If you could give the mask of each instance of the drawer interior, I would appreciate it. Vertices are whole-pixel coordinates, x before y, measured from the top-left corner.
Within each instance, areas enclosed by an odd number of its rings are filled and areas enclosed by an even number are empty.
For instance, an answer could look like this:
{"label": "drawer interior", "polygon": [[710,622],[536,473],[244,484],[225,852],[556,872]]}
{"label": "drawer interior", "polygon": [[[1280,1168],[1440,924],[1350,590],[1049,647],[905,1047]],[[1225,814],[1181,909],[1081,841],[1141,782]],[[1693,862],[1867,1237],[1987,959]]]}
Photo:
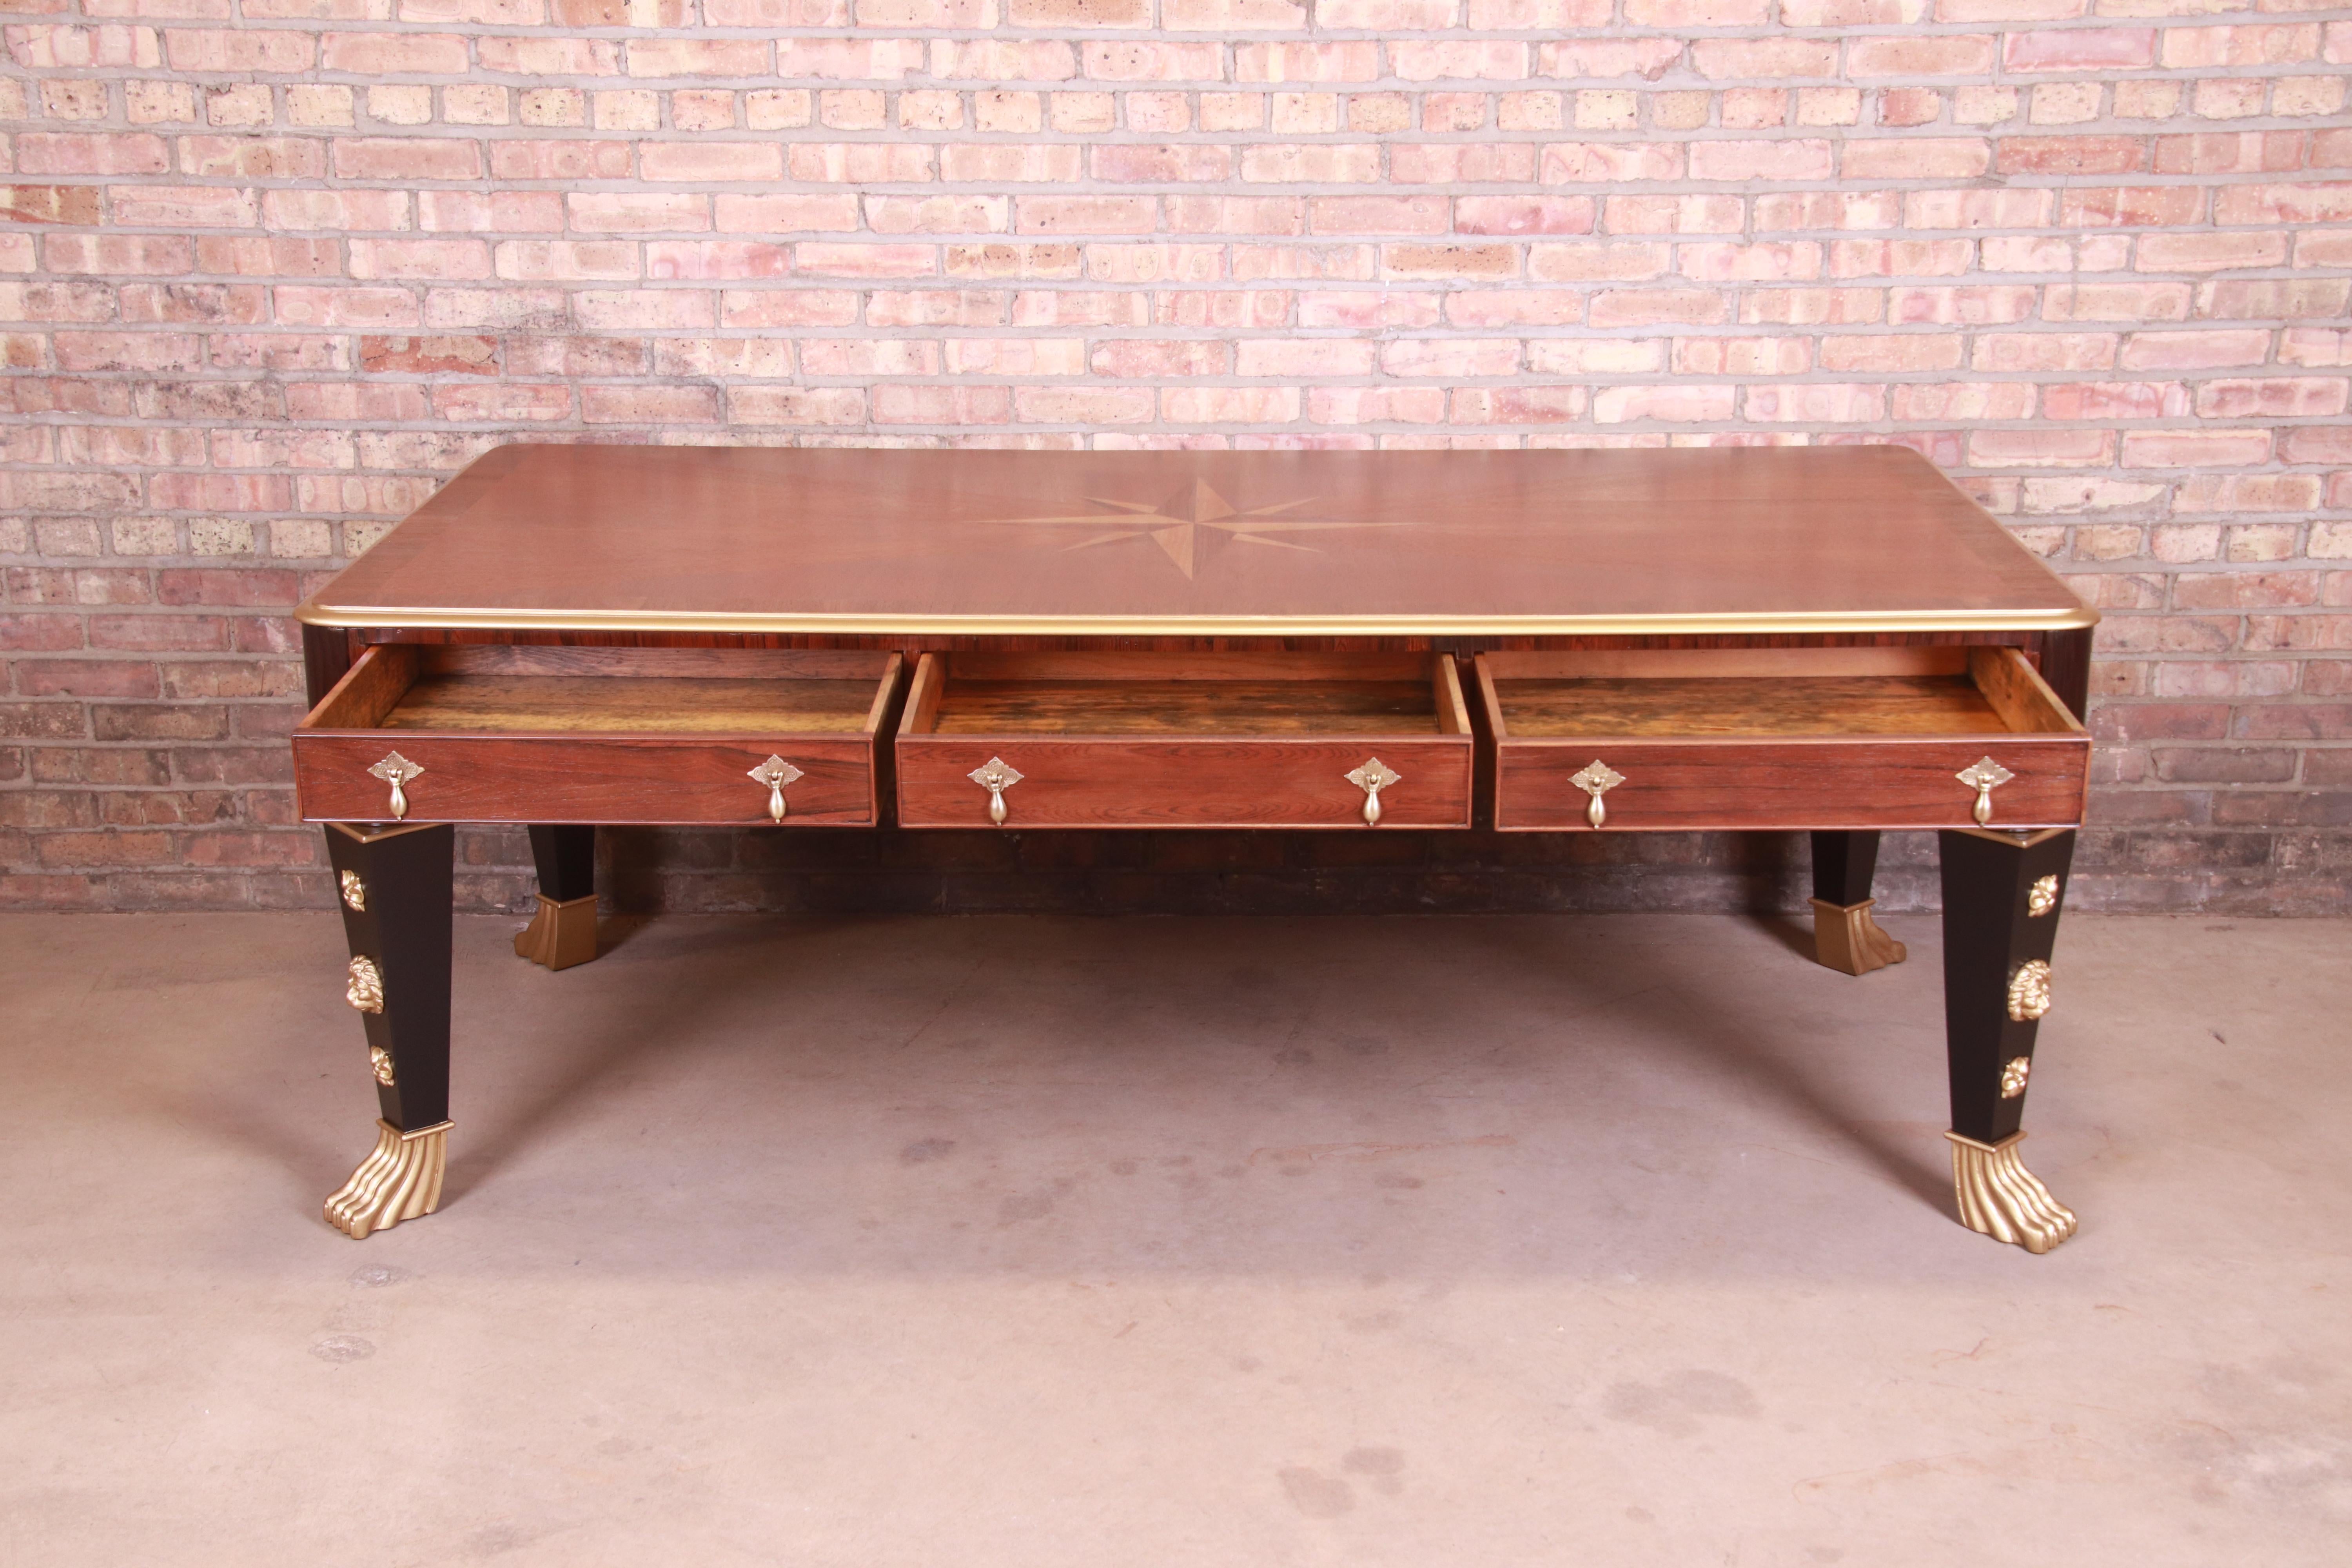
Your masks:
{"label": "drawer interior", "polygon": [[859,734],[877,728],[891,684],[886,678],[897,656],[886,653],[750,649],[656,649],[383,644],[370,648],[301,727],[490,734]]}
{"label": "drawer interior", "polygon": [[950,735],[1290,736],[1468,734],[1469,721],[1452,658],[1427,655],[1179,655],[1111,653],[954,654],[923,656],[910,693],[902,732]]}
{"label": "drawer interior", "polygon": [[2080,733],[2081,727],[2018,649],[1979,647],[1768,649],[1482,654],[1477,668],[1499,738],[1635,737],[1950,736],[2022,733]]}

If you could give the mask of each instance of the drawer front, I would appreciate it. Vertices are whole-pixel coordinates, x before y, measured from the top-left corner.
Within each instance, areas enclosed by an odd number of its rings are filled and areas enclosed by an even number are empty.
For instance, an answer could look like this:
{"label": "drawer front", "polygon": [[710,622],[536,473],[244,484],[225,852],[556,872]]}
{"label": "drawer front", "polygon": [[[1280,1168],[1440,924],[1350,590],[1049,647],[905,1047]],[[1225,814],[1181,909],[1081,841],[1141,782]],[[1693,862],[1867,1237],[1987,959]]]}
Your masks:
{"label": "drawer front", "polygon": [[871,741],[858,736],[747,738],[438,734],[390,730],[367,731],[298,731],[292,740],[298,795],[305,821],[383,821],[391,819],[390,785],[368,771],[393,751],[423,769],[404,785],[408,821],[636,824],[764,824],[770,822],[770,787],[747,776],[772,754],[782,758],[803,775],[785,785],[786,824],[862,826],[876,820]]}
{"label": "drawer front", "polygon": [[1790,829],[1966,827],[1973,826],[1977,792],[1954,776],[1988,755],[2014,776],[1991,791],[1990,827],[2074,826],[2082,820],[2088,756],[2088,739],[2078,735],[1990,735],[1965,739],[1819,741],[1548,740],[1502,742],[1497,749],[1496,823],[1500,830],[1589,830],[1590,795],[1573,779],[1596,760],[1622,778],[1604,791],[1605,830]]}
{"label": "drawer front", "polygon": [[1470,824],[1472,749],[1469,737],[1352,738],[1333,740],[1003,738],[901,735],[897,753],[899,822],[906,826],[985,827],[992,826],[989,792],[968,775],[997,758],[1023,775],[1003,792],[1006,827],[1363,827],[1365,792],[1347,775],[1375,756],[1399,777],[1380,792],[1381,826],[1463,828]]}

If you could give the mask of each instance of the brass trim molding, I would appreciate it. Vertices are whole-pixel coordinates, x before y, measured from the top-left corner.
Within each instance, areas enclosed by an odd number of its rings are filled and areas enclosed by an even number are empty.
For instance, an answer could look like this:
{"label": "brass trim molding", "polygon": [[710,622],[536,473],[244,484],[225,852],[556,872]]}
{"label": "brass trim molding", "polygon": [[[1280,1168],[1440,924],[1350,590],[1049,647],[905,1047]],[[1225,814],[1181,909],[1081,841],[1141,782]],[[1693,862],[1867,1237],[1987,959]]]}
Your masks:
{"label": "brass trim molding", "polygon": [[513,951],[520,957],[555,971],[589,962],[597,956],[596,897],[593,894],[571,900],[557,901],[536,893],[537,906],[530,924],[514,937]]}
{"label": "brass trim molding", "polygon": [[1986,1144],[1948,1130],[1945,1134],[1951,1144],[1956,1198],[1960,1222],[1974,1231],[2039,1255],[2046,1252],[2074,1235],[2079,1226],[2075,1215],[2053,1197],[2042,1183],[2023,1166],[2016,1150],[2026,1134],[2018,1132],[1996,1144]]}
{"label": "brass trim molding", "polygon": [[415,824],[350,822],[332,821],[322,825],[330,830],[341,832],[356,842],[366,844],[405,834],[430,831],[448,825],[442,823],[419,823]]}
{"label": "brass trim molding", "polygon": [[1815,957],[1822,965],[1856,976],[1906,960],[1907,948],[1877,925],[1871,912],[1875,901],[1868,899],[1852,906],[1842,906],[1817,899],[1811,900],[1814,912]]}
{"label": "brass trim molding", "polygon": [[357,872],[345,868],[339,875],[340,894],[343,903],[354,912],[364,912],[366,906],[366,892],[363,881]]}
{"label": "brass trim molding", "polygon": [[424,628],[890,636],[1222,637],[1606,636],[2068,630],[2095,626],[2100,616],[2093,609],[1887,612],[1703,613],[1678,615],[1559,616],[1460,616],[1417,615],[1275,616],[947,616],[921,613],[536,611],[341,605],[309,601],[294,612],[301,624],[336,628]]}
{"label": "brass trim molding", "polygon": [[358,1240],[405,1220],[427,1215],[436,1210],[443,1188],[449,1121],[406,1132],[380,1119],[377,1144],[341,1188],[324,1202],[324,1219],[335,1228]]}
{"label": "brass trim molding", "polygon": [[2070,824],[2036,829],[2011,829],[1971,826],[1945,830],[1967,834],[2018,849],[2032,847],[2060,834],[2078,831],[2078,826]]}

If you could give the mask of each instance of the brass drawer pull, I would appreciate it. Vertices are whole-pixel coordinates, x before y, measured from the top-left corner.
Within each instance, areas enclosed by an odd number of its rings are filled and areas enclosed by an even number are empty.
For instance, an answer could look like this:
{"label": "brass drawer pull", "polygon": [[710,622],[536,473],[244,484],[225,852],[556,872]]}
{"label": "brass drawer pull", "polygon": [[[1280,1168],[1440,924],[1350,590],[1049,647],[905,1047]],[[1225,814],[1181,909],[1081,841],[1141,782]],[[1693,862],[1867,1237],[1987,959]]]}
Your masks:
{"label": "brass drawer pull", "polygon": [[394,750],[366,771],[390,784],[390,811],[394,820],[404,820],[408,805],[404,785],[422,774],[424,767],[405,758]]}
{"label": "brass drawer pull", "polygon": [[1990,824],[1992,814],[1991,790],[2011,780],[2015,775],[1988,755],[1954,776],[1958,781],[1977,791],[1977,795],[1972,810],[1973,820],[1980,826]]}
{"label": "brass drawer pull", "polygon": [[989,792],[989,817],[993,824],[1002,826],[1006,822],[1007,811],[1003,796],[1005,791],[1022,780],[1024,776],[1000,757],[992,757],[989,762],[967,775],[971,780]]}
{"label": "brass drawer pull", "polygon": [[1377,826],[1381,816],[1380,792],[1402,782],[1402,777],[1375,756],[1344,776],[1366,793],[1361,816],[1367,826]]}
{"label": "brass drawer pull", "polygon": [[1590,796],[1585,815],[1589,824],[1594,829],[1602,828],[1608,815],[1601,797],[1610,790],[1625,781],[1624,777],[1596,758],[1569,781]]}
{"label": "brass drawer pull", "polygon": [[770,787],[769,813],[773,822],[782,824],[788,811],[783,786],[804,777],[803,771],[772,753],[766,761],[748,773],[747,776]]}

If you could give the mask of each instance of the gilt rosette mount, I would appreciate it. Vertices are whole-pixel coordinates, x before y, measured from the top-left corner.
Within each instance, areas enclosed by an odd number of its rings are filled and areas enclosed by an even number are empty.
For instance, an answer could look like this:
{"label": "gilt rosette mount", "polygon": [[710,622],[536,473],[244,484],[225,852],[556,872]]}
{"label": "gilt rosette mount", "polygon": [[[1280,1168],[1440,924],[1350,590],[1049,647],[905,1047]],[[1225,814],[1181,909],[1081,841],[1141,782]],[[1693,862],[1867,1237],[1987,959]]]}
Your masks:
{"label": "gilt rosette mount", "polygon": [[369,773],[390,784],[389,807],[394,820],[404,820],[409,805],[404,786],[425,772],[424,767],[394,751],[368,769]]}
{"label": "gilt rosette mount", "polygon": [[384,999],[383,977],[379,967],[372,958],[357,955],[349,961],[347,971],[346,1002],[354,1009],[363,1014],[379,1015],[383,1012]]}
{"label": "gilt rosette mount", "polygon": [[804,777],[803,771],[777,755],[773,754],[748,773],[749,778],[770,788],[768,809],[772,823],[782,824],[787,813],[785,786]]}
{"label": "gilt rosette mount", "polygon": [[1380,793],[1401,783],[1402,777],[1374,756],[1346,774],[1347,779],[1366,793],[1361,816],[1368,826],[1377,826],[1381,817]]}
{"label": "gilt rosette mount", "polygon": [[2032,883],[2029,890],[2027,910],[2029,918],[2039,918],[2051,914],[2057,907],[2061,890],[2061,879],[2054,874],[2043,876]]}
{"label": "gilt rosette mount", "polygon": [[1004,793],[1024,776],[1000,757],[992,757],[985,763],[966,775],[989,793],[988,813],[991,821],[1001,827],[1008,818]]}
{"label": "gilt rosette mount", "polygon": [[1590,796],[1585,814],[1589,826],[1595,829],[1602,828],[1607,819],[1607,812],[1602,797],[1610,790],[1625,782],[1625,777],[1596,758],[1570,778],[1570,783]]}
{"label": "gilt rosette mount", "polygon": [[2052,1001],[2052,967],[2046,961],[2032,960],[2020,964],[2012,973],[2007,987],[2007,1013],[2011,1021],[2020,1023],[2039,1021],[2049,1010]]}

